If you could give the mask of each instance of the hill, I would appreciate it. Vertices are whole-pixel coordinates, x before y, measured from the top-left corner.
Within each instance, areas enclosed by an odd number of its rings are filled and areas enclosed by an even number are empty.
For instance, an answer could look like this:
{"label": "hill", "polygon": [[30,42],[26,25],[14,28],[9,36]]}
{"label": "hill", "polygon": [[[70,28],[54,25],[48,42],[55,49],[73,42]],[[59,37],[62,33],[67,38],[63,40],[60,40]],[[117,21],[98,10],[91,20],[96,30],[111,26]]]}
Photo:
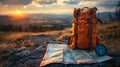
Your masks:
{"label": "hill", "polygon": [[[0,55],[0,67],[39,67],[39,65],[44,55],[46,48],[47,44],[50,43],[56,43],[60,44],[64,43],[66,44],[69,36],[71,35],[71,28],[69,29],[57,31],[40,32],[39,33],[25,32],[20,32],[16,33],[14,32],[8,33],[4,32],[0,32],[0,35],[2,35],[2,37],[0,37]],[[120,28],[120,24],[119,22],[117,23],[103,24],[99,24],[98,27],[98,31],[99,43],[100,43],[104,44],[107,48],[109,52],[114,52],[116,55],[113,54],[111,55],[116,57],[114,59],[107,62],[99,63],[101,65],[106,64],[111,67],[119,67],[120,65],[118,58],[120,57],[120,55],[118,55],[120,51],[120,31],[119,33]]]}

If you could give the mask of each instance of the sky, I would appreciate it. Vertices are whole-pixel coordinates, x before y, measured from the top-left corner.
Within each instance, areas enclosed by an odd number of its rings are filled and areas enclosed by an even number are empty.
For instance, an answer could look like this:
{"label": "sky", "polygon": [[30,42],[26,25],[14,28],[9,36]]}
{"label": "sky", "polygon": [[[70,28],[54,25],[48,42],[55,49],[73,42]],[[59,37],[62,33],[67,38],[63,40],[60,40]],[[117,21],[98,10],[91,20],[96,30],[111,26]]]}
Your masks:
{"label": "sky", "polygon": [[116,3],[117,4],[119,0],[0,0],[0,14],[11,14],[11,12],[13,12],[15,10],[20,10],[24,12],[24,13],[31,14],[39,13],[48,14],[70,14],[72,13],[74,8],[79,8],[88,7],[92,8],[93,7],[97,7],[99,12],[114,12],[116,7]]}

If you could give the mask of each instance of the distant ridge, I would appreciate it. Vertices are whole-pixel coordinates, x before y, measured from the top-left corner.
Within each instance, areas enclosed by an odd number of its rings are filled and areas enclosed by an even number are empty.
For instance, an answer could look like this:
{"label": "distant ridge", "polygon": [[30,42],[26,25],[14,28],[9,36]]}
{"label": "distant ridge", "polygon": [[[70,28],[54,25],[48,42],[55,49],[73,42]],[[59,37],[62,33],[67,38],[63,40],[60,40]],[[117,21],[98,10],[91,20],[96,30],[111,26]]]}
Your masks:
{"label": "distant ridge", "polygon": [[[50,21],[50,22],[55,20],[60,21],[63,23],[62,20],[66,21],[67,22],[71,22],[71,21],[73,17],[73,15],[71,14],[28,14],[26,18],[23,20],[28,20],[26,21],[32,20],[36,21],[37,20],[45,20]],[[13,24],[13,21],[11,21],[11,17],[7,15],[0,15],[0,24]],[[98,15],[100,19],[104,19],[109,18],[109,13],[114,19],[115,17],[115,13],[113,12],[104,12],[100,13],[97,13],[97,17]],[[26,25],[27,24],[32,22],[25,22]],[[20,23],[23,24],[24,24],[24,23]],[[33,21],[33,23],[34,23],[34,22]]]}

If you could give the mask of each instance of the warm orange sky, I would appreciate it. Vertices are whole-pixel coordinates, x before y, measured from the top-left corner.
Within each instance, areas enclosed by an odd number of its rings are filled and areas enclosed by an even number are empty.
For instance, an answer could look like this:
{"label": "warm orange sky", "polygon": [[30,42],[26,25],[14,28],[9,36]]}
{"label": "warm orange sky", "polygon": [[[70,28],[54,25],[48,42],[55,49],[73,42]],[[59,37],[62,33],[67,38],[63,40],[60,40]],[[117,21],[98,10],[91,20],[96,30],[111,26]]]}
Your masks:
{"label": "warm orange sky", "polygon": [[26,13],[29,14],[38,13],[53,14],[69,14],[73,12],[73,8],[77,8],[88,7],[97,7],[99,10],[99,12],[113,12],[115,11],[115,7],[119,0],[0,0],[0,14],[12,14],[12,12],[16,10],[20,10],[24,12],[26,15]]}

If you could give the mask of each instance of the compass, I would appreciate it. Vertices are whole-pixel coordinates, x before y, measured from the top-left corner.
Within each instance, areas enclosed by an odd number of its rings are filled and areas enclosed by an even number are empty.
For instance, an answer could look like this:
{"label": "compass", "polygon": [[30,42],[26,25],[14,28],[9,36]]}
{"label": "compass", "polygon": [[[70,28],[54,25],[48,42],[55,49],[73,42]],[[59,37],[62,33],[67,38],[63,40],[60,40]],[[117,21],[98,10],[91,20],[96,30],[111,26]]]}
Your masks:
{"label": "compass", "polygon": [[95,49],[96,54],[99,56],[103,56],[107,54],[107,50],[105,46],[101,44],[98,44]]}

